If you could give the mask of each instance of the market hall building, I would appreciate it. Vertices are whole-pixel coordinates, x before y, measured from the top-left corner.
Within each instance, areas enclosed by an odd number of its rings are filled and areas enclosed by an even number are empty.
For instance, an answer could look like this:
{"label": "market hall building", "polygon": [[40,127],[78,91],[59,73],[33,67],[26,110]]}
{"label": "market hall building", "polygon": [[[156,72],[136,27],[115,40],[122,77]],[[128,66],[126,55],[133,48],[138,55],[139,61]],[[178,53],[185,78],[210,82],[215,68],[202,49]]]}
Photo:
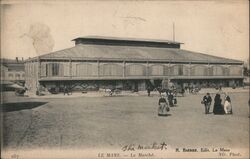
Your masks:
{"label": "market hall building", "polygon": [[213,56],[209,55],[181,49],[181,43],[173,41],[161,40],[129,39],[125,39],[109,37],[103,37],[89,36],[85,37],[81,37],[71,40],[75,42],[75,46],[73,47],[43,55],[26,60],[25,65],[25,78],[26,86],[30,91],[34,92],[42,87],[48,89],[54,89],[60,92],[66,84],[74,90],[86,90],[91,89],[98,90],[102,88],[120,88],[124,90],[133,90],[138,91],[145,90],[148,86],[153,87],[165,87],[170,81],[177,86],[185,87],[189,85],[203,87],[213,87],[218,85],[227,87],[236,86],[241,86],[243,82],[243,62],[236,60]]}

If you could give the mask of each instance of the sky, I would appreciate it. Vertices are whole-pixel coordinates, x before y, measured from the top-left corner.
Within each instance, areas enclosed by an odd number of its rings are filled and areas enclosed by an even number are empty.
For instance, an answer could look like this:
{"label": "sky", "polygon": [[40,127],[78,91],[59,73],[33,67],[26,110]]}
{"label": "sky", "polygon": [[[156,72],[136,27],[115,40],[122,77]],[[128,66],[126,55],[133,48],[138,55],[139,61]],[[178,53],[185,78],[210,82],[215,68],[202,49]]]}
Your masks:
{"label": "sky", "polygon": [[150,39],[173,40],[173,22],[175,25],[175,40],[183,43],[182,49],[209,54],[211,55],[246,61],[249,57],[249,2],[246,0],[205,1],[194,0],[190,1],[139,1],[133,1],[129,0],[125,1],[112,0],[102,1],[72,0],[74,1],[60,0],[40,0],[36,1],[12,0],[3,0],[1,6],[1,57],[6,58],[24,57],[25,59],[74,46],[73,38],[91,35],[104,36]]}

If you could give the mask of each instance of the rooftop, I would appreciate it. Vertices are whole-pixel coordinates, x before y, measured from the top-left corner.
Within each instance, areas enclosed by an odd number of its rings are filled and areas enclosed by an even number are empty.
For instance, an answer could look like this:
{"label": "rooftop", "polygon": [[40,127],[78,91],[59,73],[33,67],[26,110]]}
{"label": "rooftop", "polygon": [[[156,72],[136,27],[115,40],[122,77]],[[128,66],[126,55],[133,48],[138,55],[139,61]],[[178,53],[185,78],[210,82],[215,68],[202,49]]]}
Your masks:
{"label": "rooftop", "polygon": [[185,44],[180,42],[168,40],[156,39],[147,39],[131,38],[125,38],[117,37],[101,36],[85,36],[83,37],[78,37],[72,40],[73,41],[77,40],[78,39],[96,39],[109,40],[124,41],[135,41],[150,42],[162,42],[166,43],[181,44]]}
{"label": "rooftop", "polygon": [[97,45],[95,44],[104,45],[110,45],[127,46],[136,46],[151,47],[155,47],[174,48],[180,48],[180,44],[184,44],[179,42],[167,40],[151,39],[145,39],[127,38],[110,37],[96,36],[87,36],[83,37],[79,37],[72,40],[73,42],[74,40],[76,45],[81,44],[92,44]]}
{"label": "rooftop", "polygon": [[1,59],[1,64],[6,67],[7,67],[9,71],[24,71],[24,61],[22,60],[5,59]]}
{"label": "rooftop", "polygon": [[164,61],[187,62],[191,62],[214,63],[242,63],[242,61],[209,55],[181,49],[173,48],[150,47],[132,46],[105,45],[81,44],[80,44],[73,47],[43,55],[39,56],[40,59],[55,59],[59,58],[72,59],[85,59],[112,60],[141,60],[146,61],[151,60]]}

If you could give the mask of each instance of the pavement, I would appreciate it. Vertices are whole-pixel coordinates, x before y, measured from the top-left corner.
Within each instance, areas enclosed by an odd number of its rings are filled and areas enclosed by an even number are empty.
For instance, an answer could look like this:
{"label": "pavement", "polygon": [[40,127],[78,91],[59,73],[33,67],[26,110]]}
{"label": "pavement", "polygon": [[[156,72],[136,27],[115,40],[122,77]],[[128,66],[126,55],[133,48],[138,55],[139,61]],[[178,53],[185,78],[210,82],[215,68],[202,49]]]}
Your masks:
{"label": "pavement", "polygon": [[[116,96],[112,97],[106,96],[99,96],[90,98],[85,96],[71,98],[44,98],[16,97],[10,92],[4,94],[3,131],[3,143],[4,149],[14,149],[45,148],[99,148],[103,147],[118,148],[127,144],[142,144],[149,145],[155,142],[165,142],[173,147],[178,146],[188,146],[197,147],[202,146],[247,148],[249,145],[249,109],[248,102],[249,96],[248,92],[229,93],[232,101],[233,109],[233,115],[222,115],[204,114],[204,106],[200,104],[203,94],[193,95],[189,94],[184,97],[177,97],[178,103],[176,107],[171,107],[168,117],[158,117],[157,110],[158,95],[152,95],[150,98],[145,95],[141,96]],[[215,94],[212,94],[213,99]]]}

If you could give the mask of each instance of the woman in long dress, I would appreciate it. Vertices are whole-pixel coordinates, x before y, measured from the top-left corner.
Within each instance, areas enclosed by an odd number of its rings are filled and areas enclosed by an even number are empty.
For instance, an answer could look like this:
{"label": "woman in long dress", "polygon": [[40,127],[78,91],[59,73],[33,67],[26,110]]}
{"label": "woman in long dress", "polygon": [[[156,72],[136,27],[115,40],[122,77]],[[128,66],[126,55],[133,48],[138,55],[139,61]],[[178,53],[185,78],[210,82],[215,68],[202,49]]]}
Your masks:
{"label": "woman in long dress", "polygon": [[169,106],[172,107],[174,106],[173,100],[174,98],[173,92],[171,91],[169,91],[168,98]]}
{"label": "woman in long dress", "polygon": [[167,116],[167,113],[169,110],[168,104],[166,100],[163,95],[162,95],[160,99],[159,98],[158,107],[158,116]]}
{"label": "woman in long dress", "polygon": [[225,114],[224,109],[221,103],[222,101],[220,95],[221,94],[216,94],[215,98],[214,99],[214,104],[213,113],[216,115],[220,115]]}
{"label": "woman in long dress", "polygon": [[232,110],[232,106],[230,97],[227,95],[226,95],[224,104],[224,108],[225,114],[232,114],[233,113]]}

